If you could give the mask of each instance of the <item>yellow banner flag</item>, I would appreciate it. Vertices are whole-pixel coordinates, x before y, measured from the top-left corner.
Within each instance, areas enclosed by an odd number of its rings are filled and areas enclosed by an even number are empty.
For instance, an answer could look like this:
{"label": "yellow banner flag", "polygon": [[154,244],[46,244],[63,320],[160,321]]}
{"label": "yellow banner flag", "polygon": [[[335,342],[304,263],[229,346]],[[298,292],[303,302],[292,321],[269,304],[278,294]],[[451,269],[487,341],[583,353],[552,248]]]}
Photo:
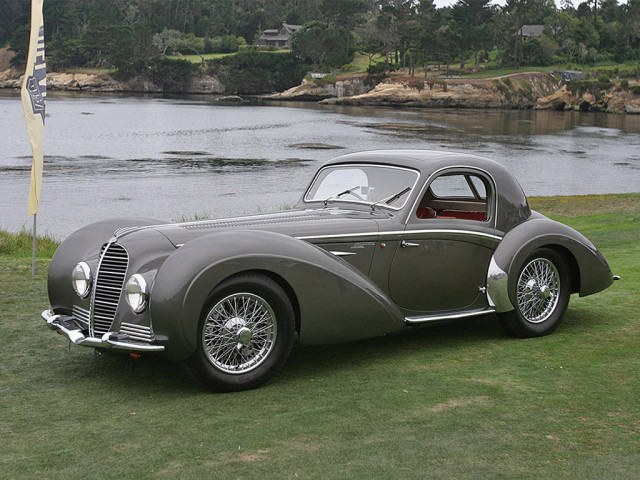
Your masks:
{"label": "yellow banner flag", "polygon": [[33,155],[33,162],[31,172],[31,180],[28,205],[28,215],[37,215],[40,199],[43,165],[44,129],[46,98],[46,72],[44,38],[44,26],[42,9],[44,0],[32,0],[31,25],[30,41],[27,65],[21,91],[22,104]]}

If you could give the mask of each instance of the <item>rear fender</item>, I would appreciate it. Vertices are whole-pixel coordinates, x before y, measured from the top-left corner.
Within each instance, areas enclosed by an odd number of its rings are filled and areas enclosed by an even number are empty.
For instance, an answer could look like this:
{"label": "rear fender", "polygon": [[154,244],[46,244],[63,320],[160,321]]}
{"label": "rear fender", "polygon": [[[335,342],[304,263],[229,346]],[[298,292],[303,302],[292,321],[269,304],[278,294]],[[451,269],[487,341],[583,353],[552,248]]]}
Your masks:
{"label": "rear fender", "polygon": [[175,360],[185,359],[194,352],[197,344],[199,320],[214,288],[226,279],[239,273],[260,271],[275,275],[285,282],[295,294],[300,313],[300,341],[304,344],[336,343],[372,337],[398,330],[404,326],[404,319],[400,311],[370,279],[339,258],[307,242],[277,233],[261,231],[239,231],[235,230],[212,233],[189,242],[170,255],[158,272],[151,293],[151,310],[155,335],[169,339],[166,354]]}
{"label": "rear fender", "polygon": [[609,266],[601,252],[584,236],[572,228],[541,216],[523,223],[507,233],[494,253],[488,275],[489,294],[495,304],[496,310],[500,312],[512,310],[515,303],[514,293],[518,274],[525,261],[536,249],[544,247],[557,250],[567,260],[572,274],[572,293],[579,293],[581,297],[592,294],[607,288],[613,280]]}

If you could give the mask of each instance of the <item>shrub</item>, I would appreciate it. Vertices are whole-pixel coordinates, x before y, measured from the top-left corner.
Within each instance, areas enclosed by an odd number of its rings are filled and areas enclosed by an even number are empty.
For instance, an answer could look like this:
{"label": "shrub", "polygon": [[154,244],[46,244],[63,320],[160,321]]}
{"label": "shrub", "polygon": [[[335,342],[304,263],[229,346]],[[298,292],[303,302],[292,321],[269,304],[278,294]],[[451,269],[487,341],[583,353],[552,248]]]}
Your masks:
{"label": "shrub", "polygon": [[629,87],[629,83],[627,79],[623,79],[620,83],[620,86],[624,88],[628,88]]}
{"label": "shrub", "polygon": [[156,84],[162,86],[163,90],[169,92],[183,92],[187,90],[190,85],[194,75],[200,66],[187,60],[179,59],[175,60],[164,58],[151,63],[149,78]]}
{"label": "shrub", "polygon": [[237,37],[233,35],[225,35],[211,38],[207,36],[204,41],[204,54],[215,53],[234,53],[238,51],[242,48],[246,47],[246,42],[243,37]]}
{"label": "shrub", "polygon": [[631,92],[635,95],[640,95],[640,86],[635,86],[631,88]]}
{"label": "shrub", "polygon": [[336,76],[332,74],[328,74],[320,78],[313,78],[309,76],[305,77],[306,78],[310,81],[314,83],[318,86],[325,86],[330,84],[334,84],[336,79]]}
{"label": "shrub", "polygon": [[275,54],[253,50],[241,50],[238,54],[210,61],[208,71],[212,74],[217,75],[219,79],[225,86],[226,92],[253,95],[285,90],[299,84],[310,65],[300,61],[292,53],[279,53]]}

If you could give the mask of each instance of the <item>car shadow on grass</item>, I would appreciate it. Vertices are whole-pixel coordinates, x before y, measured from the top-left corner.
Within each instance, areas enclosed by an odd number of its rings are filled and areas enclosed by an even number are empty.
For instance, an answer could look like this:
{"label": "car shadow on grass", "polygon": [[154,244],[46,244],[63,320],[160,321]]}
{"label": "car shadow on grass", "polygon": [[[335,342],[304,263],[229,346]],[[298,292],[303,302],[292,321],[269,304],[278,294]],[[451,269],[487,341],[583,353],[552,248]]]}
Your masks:
{"label": "car shadow on grass", "polygon": [[[400,363],[409,362],[416,353],[426,354],[435,361],[444,358],[454,358],[461,352],[494,349],[498,346],[527,340],[517,339],[507,336],[501,328],[495,313],[486,316],[429,324],[407,328],[389,335],[349,343],[313,346],[305,346],[295,343],[290,356],[283,368],[269,384],[283,387],[315,377],[323,377],[356,367],[364,369],[370,365],[380,362]],[[70,375],[77,382],[104,383],[104,387],[125,382],[129,387],[145,391],[180,392],[184,394],[194,394],[207,391],[191,378],[181,364],[168,361],[158,355],[148,354],[134,360],[126,354],[109,353],[91,355],[92,360],[88,362],[83,354],[84,372],[80,375]],[[570,310],[555,335],[583,331],[599,319]],[[74,368],[68,363],[65,368]]]}

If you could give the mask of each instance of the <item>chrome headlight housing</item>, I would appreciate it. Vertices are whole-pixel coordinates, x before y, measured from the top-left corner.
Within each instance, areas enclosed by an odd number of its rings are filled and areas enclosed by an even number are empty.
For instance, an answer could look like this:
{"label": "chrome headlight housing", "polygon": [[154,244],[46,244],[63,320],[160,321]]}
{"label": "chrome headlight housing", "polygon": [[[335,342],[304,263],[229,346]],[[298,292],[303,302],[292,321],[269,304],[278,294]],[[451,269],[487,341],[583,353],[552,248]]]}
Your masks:
{"label": "chrome headlight housing", "polygon": [[130,277],[125,286],[124,291],[125,300],[135,313],[141,313],[147,306],[148,295],[147,284],[143,276],[139,274],[135,274]]}
{"label": "chrome headlight housing", "polygon": [[71,275],[71,281],[74,291],[82,298],[86,298],[91,290],[92,278],[91,270],[88,264],[84,262],[79,262],[74,268]]}

